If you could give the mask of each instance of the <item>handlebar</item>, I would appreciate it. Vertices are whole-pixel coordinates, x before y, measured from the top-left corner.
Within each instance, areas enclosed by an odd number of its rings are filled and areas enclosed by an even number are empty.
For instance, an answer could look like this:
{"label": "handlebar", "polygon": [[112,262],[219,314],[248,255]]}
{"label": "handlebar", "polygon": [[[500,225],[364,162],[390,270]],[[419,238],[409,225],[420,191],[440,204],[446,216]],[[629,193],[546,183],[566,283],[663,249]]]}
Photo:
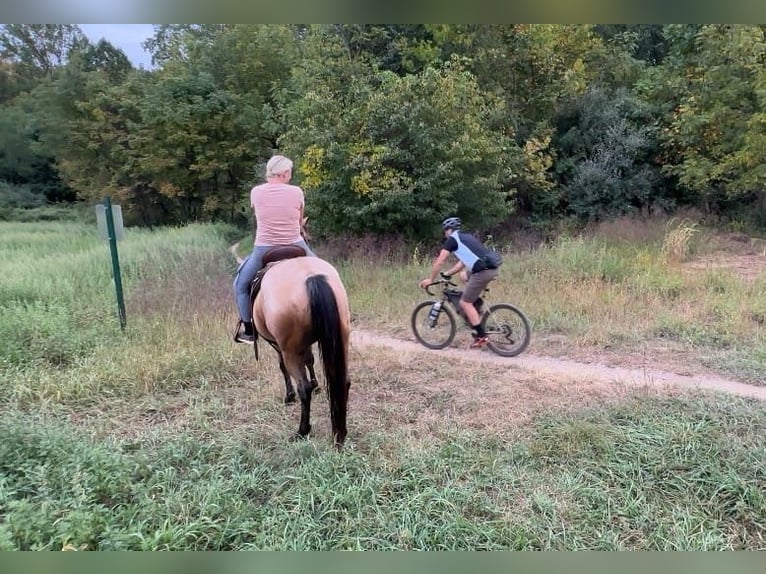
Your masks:
{"label": "handlebar", "polygon": [[444,284],[455,287],[459,286],[456,283],[452,282],[450,276],[448,276],[441,272],[442,279],[436,281],[430,284],[425,287],[425,291],[432,296],[436,295],[429,289],[432,287],[438,285]]}

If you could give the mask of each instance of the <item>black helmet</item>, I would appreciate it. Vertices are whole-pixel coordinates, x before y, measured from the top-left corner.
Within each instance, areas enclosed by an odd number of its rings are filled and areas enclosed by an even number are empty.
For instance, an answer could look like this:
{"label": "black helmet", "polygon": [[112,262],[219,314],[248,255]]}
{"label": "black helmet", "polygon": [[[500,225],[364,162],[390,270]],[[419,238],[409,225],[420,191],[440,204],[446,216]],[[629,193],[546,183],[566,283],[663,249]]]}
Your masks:
{"label": "black helmet", "polygon": [[455,230],[461,228],[461,222],[460,218],[456,217],[449,217],[442,222],[442,230],[450,229]]}

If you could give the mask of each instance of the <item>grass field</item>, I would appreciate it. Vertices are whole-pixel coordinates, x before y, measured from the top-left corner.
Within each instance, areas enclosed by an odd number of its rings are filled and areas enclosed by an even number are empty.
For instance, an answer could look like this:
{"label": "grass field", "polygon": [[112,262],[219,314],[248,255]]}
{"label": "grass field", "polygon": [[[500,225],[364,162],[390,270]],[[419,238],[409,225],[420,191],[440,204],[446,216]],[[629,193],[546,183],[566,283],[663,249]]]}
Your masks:
{"label": "grass field", "polygon": [[[352,388],[347,449],[339,455],[330,448],[327,406],[322,394],[313,402],[313,438],[304,442],[287,442],[298,423],[298,409],[282,405],[282,380],[270,349],[255,363],[250,350],[230,342],[235,318],[231,291],[230,229],[199,225],[151,232],[129,229],[120,248],[129,329],[119,332],[107,246],[86,225],[0,223],[0,500],[0,548],[7,549],[766,549],[766,410],[762,403],[733,397],[538,375],[470,362],[448,364],[431,355],[401,353],[381,348],[356,348],[351,357]],[[666,234],[640,243],[607,236],[567,240],[539,251],[507,256],[502,279],[491,296],[519,303],[535,321],[536,337],[531,351],[577,355],[610,346],[614,355],[631,353],[638,346],[705,362],[712,368],[762,383],[764,325],[756,319],[764,308],[764,273],[747,278],[727,269],[694,270],[686,265],[708,253],[711,242],[698,242],[697,251],[674,259]],[[350,294],[355,326],[406,334],[409,309],[423,296],[415,284],[427,269],[427,255],[415,253],[408,262],[382,264],[365,257],[339,263]]]}

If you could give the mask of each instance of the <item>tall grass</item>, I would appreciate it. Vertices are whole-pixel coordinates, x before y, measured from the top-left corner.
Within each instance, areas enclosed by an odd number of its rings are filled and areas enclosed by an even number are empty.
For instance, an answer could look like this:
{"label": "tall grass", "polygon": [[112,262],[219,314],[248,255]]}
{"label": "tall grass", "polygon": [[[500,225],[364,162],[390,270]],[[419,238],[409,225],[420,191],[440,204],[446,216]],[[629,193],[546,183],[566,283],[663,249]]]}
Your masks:
{"label": "tall grass", "polygon": [[[704,246],[689,247],[690,240],[702,233],[693,227],[675,224],[639,243],[597,235],[564,237],[533,251],[515,252],[512,245],[499,245],[505,256],[499,279],[490,285],[490,302],[508,301],[521,307],[533,322],[534,338],[530,352],[553,353],[575,356],[608,348],[615,352],[652,354],[654,349],[661,349],[753,383],[766,384],[766,368],[762,351],[766,346],[766,265],[754,279],[747,279],[726,268],[693,271],[680,261]],[[357,325],[384,330],[402,336],[409,336],[409,315],[417,302],[428,297],[416,284],[431,271],[432,254],[415,249],[404,263],[359,256],[337,261],[349,289]],[[680,229],[695,229],[691,234]],[[567,339],[562,345],[560,335]]]}
{"label": "tall grass", "polygon": [[693,242],[699,231],[699,224],[685,220],[678,220],[674,218],[667,223],[667,231],[662,248],[662,252],[666,259],[670,261],[684,261],[688,259],[695,247]]}
{"label": "tall grass", "polygon": [[[201,225],[152,232],[129,230],[120,246],[129,328],[121,334],[117,321],[108,250],[91,229],[78,225],[1,224],[0,381],[0,549],[8,549],[517,549],[766,549],[765,409],[758,403],[723,397],[664,398],[655,395],[603,402],[587,410],[529,406],[529,422],[495,433],[487,426],[465,424],[475,412],[488,413],[502,395],[513,403],[524,398],[519,375],[485,365],[455,366],[430,357],[394,364],[377,351],[353,352],[351,437],[343,454],[335,453],[327,440],[326,403],[314,401],[316,438],[295,444],[286,440],[297,425],[297,412],[281,405],[282,381],[272,352],[255,362],[249,349],[231,343],[235,314],[231,286],[234,263],[227,251],[229,230]],[[638,247],[597,238],[567,239],[534,253],[506,253],[503,280],[492,288],[491,298],[520,303],[544,335],[563,331],[575,346],[607,342],[629,348],[632,341],[671,338],[707,354],[726,369],[761,369],[766,357],[747,351],[746,338],[762,339],[763,277],[752,286],[723,271],[689,275],[663,259],[660,240]],[[356,325],[406,331],[410,308],[423,296],[416,283],[429,270],[430,256],[412,253],[407,263],[354,259],[337,262],[346,281]],[[747,313],[749,324],[735,321],[737,313]],[[699,321],[700,304],[712,321]],[[481,400],[489,401],[482,411],[471,410]]]}
{"label": "tall grass", "polygon": [[[79,224],[28,224],[0,223],[0,356],[0,394],[28,400],[35,398],[96,397],[114,387],[141,393],[166,384],[167,380],[180,381],[191,371],[209,369],[225,351],[226,312],[231,311],[233,303],[227,283],[234,263],[224,256],[226,245],[223,230],[217,226],[197,225],[155,232],[130,229],[118,246],[122,279],[126,295],[127,333],[120,333],[117,317],[117,305],[108,245],[97,237],[95,228]],[[203,340],[217,338],[218,344],[204,350]]]}

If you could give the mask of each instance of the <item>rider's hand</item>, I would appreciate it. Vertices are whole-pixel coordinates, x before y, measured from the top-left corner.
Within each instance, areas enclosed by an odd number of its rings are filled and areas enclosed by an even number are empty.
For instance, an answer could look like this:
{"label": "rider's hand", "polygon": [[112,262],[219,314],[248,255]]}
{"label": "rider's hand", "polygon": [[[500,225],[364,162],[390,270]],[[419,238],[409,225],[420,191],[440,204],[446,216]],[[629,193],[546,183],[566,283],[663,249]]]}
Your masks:
{"label": "rider's hand", "polygon": [[420,281],[419,286],[424,289],[430,285],[431,283],[430,279],[428,278],[427,278]]}
{"label": "rider's hand", "polygon": [[442,278],[446,280],[448,280],[450,279],[452,275],[442,272],[441,275]]}

